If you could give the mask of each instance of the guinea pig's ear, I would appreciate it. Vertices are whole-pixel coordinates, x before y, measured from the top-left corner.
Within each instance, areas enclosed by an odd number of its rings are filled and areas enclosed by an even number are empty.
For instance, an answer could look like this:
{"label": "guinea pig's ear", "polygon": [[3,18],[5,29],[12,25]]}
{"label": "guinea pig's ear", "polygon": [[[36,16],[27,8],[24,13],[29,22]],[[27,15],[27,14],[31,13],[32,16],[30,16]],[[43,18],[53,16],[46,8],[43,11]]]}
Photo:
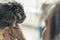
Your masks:
{"label": "guinea pig's ear", "polygon": [[17,6],[16,13],[15,14],[17,18],[17,23],[23,23],[24,19],[25,21],[26,16],[22,5],[21,4]]}
{"label": "guinea pig's ear", "polygon": [[24,19],[25,21],[26,16],[24,12],[23,11],[20,13],[16,13],[17,23],[23,23]]}

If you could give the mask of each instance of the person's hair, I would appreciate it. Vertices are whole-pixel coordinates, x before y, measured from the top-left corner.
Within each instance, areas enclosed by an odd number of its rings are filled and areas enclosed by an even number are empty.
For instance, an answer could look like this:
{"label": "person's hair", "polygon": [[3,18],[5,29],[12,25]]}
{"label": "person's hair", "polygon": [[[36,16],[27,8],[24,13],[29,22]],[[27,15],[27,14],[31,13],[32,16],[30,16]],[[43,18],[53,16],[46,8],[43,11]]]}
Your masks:
{"label": "person's hair", "polygon": [[49,23],[50,26],[49,25],[50,29],[50,40],[55,40],[55,38],[60,32],[60,3],[57,3],[53,10],[53,12],[52,10],[50,14],[52,15],[49,15],[48,19],[51,20],[48,22],[48,21],[47,19],[47,23]]}
{"label": "person's hair", "polygon": [[0,28],[4,28],[6,26],[11,26],[15,20],[16,22],[17,23],[22,23],[26,17],[26,15],[25,15],[23,7],[20,3],[14,2],[11,3],[11,2],[7,3],[0,3]]}

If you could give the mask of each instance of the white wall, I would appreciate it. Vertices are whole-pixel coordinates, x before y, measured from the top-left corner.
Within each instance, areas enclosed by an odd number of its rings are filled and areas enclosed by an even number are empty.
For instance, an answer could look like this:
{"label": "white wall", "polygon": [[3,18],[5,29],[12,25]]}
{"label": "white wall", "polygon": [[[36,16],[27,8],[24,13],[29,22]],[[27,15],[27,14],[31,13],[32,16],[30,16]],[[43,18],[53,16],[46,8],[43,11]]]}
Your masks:
{"label": "white wall", "polygon": [[39,22],[39,19],[37,15],[35,14],[37,14],[41,15],[42,11],[41,12],[41,7],[43,3],[53,4],[58,2],[58,0],[14,0],[18,2],[19,2],[23,5],[26,16],[27,16],[26,19],[23,24],[35,26],[37,27]]}
{"label": "white wall", "polygon": [[6,3],[16,1],[14,0],[0,0],[0,3]]}

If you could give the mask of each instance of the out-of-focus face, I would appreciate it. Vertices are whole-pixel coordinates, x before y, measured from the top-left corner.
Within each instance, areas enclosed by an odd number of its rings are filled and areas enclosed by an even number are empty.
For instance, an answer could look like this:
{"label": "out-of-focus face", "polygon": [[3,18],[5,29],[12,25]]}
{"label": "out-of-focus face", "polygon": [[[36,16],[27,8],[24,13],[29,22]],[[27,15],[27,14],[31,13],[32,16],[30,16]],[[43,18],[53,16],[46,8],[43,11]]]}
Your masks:
{"label": "out-of-focus face", "polygon": [[42,13],[40,19],[41,20],[45,21],[47,17],[48,14],[49,4],[42,4],[42,8],[41,6]]}
{"label": "out-of-focus face", "polygon": [[57,4],[47,4],[49,5],[45,5],[45,7],[42,7],[42,17],[45,21],[47,19],[49,15],[53,12],[53,10],[56,5]]}
{"label": "out-of-focus face", "polygon": [[[51,17],[50,13],[54,10],[52,9],[56,6],[54,5],[48,4],[50,5],[45,5],[45,8],[43,4],[42,9],[42,13],[40,17],[40,21],[44,22],[45,23],[45,22],[50,15]],[[45,25],[46,25],[47,24],[45,24]]]}
{"label": "out-of-focus face", "polygon": [[40,26],[42,26],[42,28],[45,28],[46,25],[45,20],[47,19],[48,13],[48,5],[44,4],[43,3],[41,10],[42,12],[40,18]]}

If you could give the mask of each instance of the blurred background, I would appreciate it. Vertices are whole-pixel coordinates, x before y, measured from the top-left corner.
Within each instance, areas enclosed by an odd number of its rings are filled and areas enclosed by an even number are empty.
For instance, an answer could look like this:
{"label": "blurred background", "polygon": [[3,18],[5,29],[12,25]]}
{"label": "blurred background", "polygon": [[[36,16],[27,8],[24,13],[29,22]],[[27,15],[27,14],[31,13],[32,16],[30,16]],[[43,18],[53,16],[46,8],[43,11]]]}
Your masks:
{"label": "blurred background", "polygon": [[[40,17],[43,11],[42,12],[41,8],[44,3],[46,4],[50,4],[53,5],[59,1],[57,0],[1,0],[0,2],[4,2],[2,3],[7,2],[12,1],[10,2],[15,1],[16,1],[22,4],[24,9],[25,15],[26,13],[26,18],[24,22],[23,22],[21,26],[23,26],[21,28],[24,35],[26,39],[27,40],[43,40],[43,36],[41,39],[40,36],[41,31],[40,33],[41,30],[38,28],[42,27],[42,29],[45,24],[43,22],[42,24],[43,26],[40,25],[41,21],[40,22]],[[41,35],[44,36],[42,34]]]}

